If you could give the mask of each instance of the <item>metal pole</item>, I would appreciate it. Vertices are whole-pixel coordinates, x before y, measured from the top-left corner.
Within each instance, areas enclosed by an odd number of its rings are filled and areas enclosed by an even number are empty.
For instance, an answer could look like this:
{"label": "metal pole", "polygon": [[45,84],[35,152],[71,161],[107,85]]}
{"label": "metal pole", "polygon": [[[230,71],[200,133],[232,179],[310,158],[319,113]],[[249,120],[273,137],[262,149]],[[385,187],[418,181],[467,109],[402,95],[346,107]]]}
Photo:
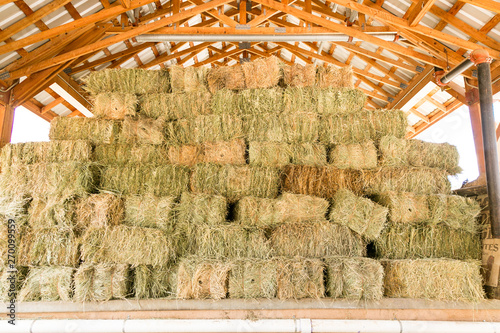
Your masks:
{"label": "metal pole", "polygon": [[456,77],[458,76],[466,70],[474,65],[473,60],[472,62],[470,59],[466,59],[449,72],[442,76],[439,80],[443,85],[445,85],[451,81]]}

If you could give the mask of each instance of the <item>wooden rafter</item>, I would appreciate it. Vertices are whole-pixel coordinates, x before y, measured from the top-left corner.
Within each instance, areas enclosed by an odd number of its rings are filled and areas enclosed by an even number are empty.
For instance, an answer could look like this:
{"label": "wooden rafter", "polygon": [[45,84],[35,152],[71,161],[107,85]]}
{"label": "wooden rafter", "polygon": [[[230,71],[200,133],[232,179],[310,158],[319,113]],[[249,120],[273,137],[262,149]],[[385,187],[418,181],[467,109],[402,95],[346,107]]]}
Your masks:
{"label": "wooden rafter", "polygon": [[425,15],[431,7],[435,1],[436,0],[418,0],[417,4],[414,7],[408,17],[408,24],[413,27],[417,25]]}

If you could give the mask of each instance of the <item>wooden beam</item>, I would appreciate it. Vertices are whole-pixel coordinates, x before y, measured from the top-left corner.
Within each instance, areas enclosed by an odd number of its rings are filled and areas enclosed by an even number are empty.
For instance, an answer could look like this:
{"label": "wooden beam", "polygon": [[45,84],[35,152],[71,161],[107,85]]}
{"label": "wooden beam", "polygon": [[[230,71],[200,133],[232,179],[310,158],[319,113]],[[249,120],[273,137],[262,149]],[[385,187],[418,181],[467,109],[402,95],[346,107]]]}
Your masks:
{"label": "wooden beam", "polygon": [[123,7],[129,9],[131,6],[131,0],[119,0],[119,1],[122,6]]}
{"label": "wooden beam", "polygon": [[236,49],[218,54],[194,65],[194,67],[200,67],[211,63],[230,56],[238,54],[245,51],[237,48]]}
{"label": "wooden beam", "polygon": [[416,5],[409,14],[408,19],[408,24],[413,27],[417,25],[425,15],[430,8],[431,8],[435,1],[436,0],[419,0]]}
{"label": "wooden beam", "polygon": [[41,113],[43,114],[51,110],[56,106],[60,104],[64,101],[64,98],[60,97],[59,97],[55,99],[51,102],[43,107],[42,106]]}
{"label": "wooden beam", "polygon": [[14,112],[15,112],[11,97],[11,92],[7,92],[1,93],[0,91],[0,99],[4,102],[0,106],[0,148],[4,146],[11,141],[12,132],[14,117]]}
{"label": "wooden beam", "polygon": [[500,13],[500,3],[496,1],[492,0],[459,0],[462,2],[477,6],[491,11],[496,13]]}
{"label": "wooden beam", "polygon": [[28,110],[42,119],[49,122],[53,119],[58,116],[57,114],[50,110],[45,113],[42,113],[41,110],[42,110],[41,103],[33,99],[31,99],[22,104],[23,108],[24,107]]}
{"label": "wooden beam", "polygon": [[143,68],[150,68],[152,67],[176,58],[193,52],[198,51],[198,52],[212,44],[211,42],[205,42],[190,48],[188,48],[184,50],[169,54],[165,53],[159,57],[158,57],[150,62],[145,64],[141,66],[138,67]]}
{"label": "wooden beam", "polygon": [[432,75],[435,69],[431,66],[427,66],[425,70],[421,73],[417,75],[412,79],[410,83],[406,89],[401,91],[396,97],[393,102],[390,103],[387,107],[388,109],[397,108],[401,108],[417,93],[428,83],[432,80]]}

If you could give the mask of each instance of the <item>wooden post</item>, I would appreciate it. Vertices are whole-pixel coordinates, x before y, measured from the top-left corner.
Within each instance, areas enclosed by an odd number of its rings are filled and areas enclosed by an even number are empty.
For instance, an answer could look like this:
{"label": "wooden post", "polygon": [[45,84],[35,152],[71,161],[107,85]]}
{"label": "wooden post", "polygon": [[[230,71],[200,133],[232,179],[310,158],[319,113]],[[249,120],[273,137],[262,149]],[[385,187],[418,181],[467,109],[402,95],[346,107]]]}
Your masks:
{"label": "wooden post", "polygon": [[11,91],[7,92],[0,92],[0,148],[4,146],[11,141],[12,130],[13,126],[14,114],[14,109],[13,104],[11,100]]}
{"label": "wooden post", "polygon": [[485,165],[483,144],[482,133],[481,120],[479,100],[479,96],[477,88],[471,88],[466,83],[466,100],[469,108],[469,112],[473,135],[479,172],[479,178],[485,182]]}

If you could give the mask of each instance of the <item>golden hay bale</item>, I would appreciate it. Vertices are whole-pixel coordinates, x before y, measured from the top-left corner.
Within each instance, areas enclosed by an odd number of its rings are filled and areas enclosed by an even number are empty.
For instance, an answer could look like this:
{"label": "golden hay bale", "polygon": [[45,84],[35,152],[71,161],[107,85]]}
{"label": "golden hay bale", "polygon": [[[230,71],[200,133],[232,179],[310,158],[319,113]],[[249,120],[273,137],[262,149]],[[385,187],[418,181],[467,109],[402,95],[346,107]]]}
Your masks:
{"label": "golden hay bale", "polygon": [[213,96],[211,103],[211,110],[216,114],[234,114],[239,115],[258,114],[270,112],[278,113],[282,111],[283,105],[283,94],[281,89],[277,88],[273,88],[271,89],[248,89],[237,92],[225,89],[217,91]]}
{"label": "golden hay bale", "polygon": [[191,191],[195,193],[201,193],[219,195],[227,197],[229,202],[233,202],[245,196],[252,196],[273,198],[277,196],[280,186],[280,171],[275,168],[268,167],[234,166],[230,165],[198,164],[193,169],[191,176]]}
{"label": "golden hay bale", "polygon": [[144,94],[158,92],[168,92],[170,89],[170,79],[167,70],[147,70],[134,68],[136,69],[106,69],[92,72],[85,80],[85,84],[84,88],[92,94],[96,95],[102,92],[116,92],[138,94]]}
{"label": "golden hay bale", "polygon": [[173,288],[173,280],[175,276],[174,272],[174,268],[169,265],[156,266],[148,265],[139,265],[134,268],[134,279],[133,288],[135,297],[141,299],[151,299],[167,297],[172,295],[175,291]]}
{"label": "golden hay bale", "polygon": [[56,227],[61,230],[73,230],[78,233],[79,233],[84,225],[77,226],[76,210],[79,202],[79,200],[76,196],[60,196],[47,194],[49,195],[36,197],[31,202],[28,211],[29,218],[28,223],[32,229],[36,230]]}
{"label": "golden hay bale", "polygon": [[326,287],[328,296],[332,298],[342,298],[354,300],[380,300],[383,296],[383,287],[384,271],[382,265],[377,260],[366,258],[329,257],[324,259],[326,266]]}
{"label": "golden hay bale", "polygon": [[354,86],[353,73],[352,66],[338,67],[333,65],[329,65],[326,67],[317,67],[318,75],[318,79],[317,86],[321,88],[333,87],[336,88],[353,88]]}
{"label": "golden hay bale", "polygon": [[328,161],[333,166],[340,169],[352,169],[356,170],[373,169],[377,167],[377,161],[378,157],[377,150],[372,140],[359,144],[335,145],[330,151]]}
{"label": "golden hay bale", "polygon": [[484,299],[484,293],[482,285],[482,280],[480,272],[480,262],[474,260],[462,261],[446,259],[418,259],[416,260],[383,260],[382,264],[385,270],[384,287],[385,291],[385,296],[389,297],[406,298],[418,298],[439,300],[460,301],[472,301],[476,302]]}
{"label": "golden hay bale", "polygon": [[209,90],[213,94],[220,90],[225,88],[231,90],[238,90],[246,88],[245,83],[245,78],[243,70],[240,65],[230,67],[226,66],[222,66],[210,69],[207,76],[207,82]]}
{"label": "golden hay bale", "polygon": [[270,299],[276,297],[277,291],[277,277],[278,273],[276,260],[264,260],[251,258],[235,260],[231,264],[231,268],[229,276],[228,289],[230,298],[238,298],[249,299],[266,298]]}
{"label": "golden hay bale", "polygon": [[316,69],[315,65],[311,64],[307,64],[303,66],[299,64],[294,64],[290,66],[286,64],[283,68],[284,76],[284,81],[286,85],[294,87],[307,87],[315,85],[316,75]]}
{"label": "golden hay bale", "polygon": [[18,295],[26,277],[28,273],[28,267],[24,267],[18,266],[14,268],[17,270],[10,270],[2,265],[2,268],[0,268],[0,301],[8,303],[14,298],[11,292],[15,292],[17,296]]}
{"label": "golden hay bale", "polygon": [[216,195],[198,194],[193,194],[188,192],[184,192],[181,197],[180,201],[176,208],[178,226],[176,227],[179,229],[192,231],[198,228],[202,225],[211,225],[213,226],[225,224],[228,211],[228,205],[225,197]]}
{"label": "golden hay bale", "polygon": [[416,223],[427,222],[431,216],[431,212],[428,203],[428,197],[425,195],[420,195],[408,192],[385,192],[375,196],[372,198],[378,203],[388,208],[389,210],[389,221],[397,223]]}
{"label": "golden hay bale", "polygon": [[184,118],[190,118],[211,113],[210,107],[211,95],[209,92],[203,91],[192,91],[194,92],[168,94],[164,93],[143,95],[140,97],[139,110],[139,114],[143,116],[155,119],[161,118],[167,120],[172,120]]}
{"label": "golden hay bale", "polygon": [[438,223],[442,222],[451,228],[464,230],[470,232],[477,232],[478,228],[478,222],[476,219],[479,215],[481,211],[479,202],[472,198],[467,198],[455,195],[435,194],[437,195],[429,195],[428,198],[429,209],[431,213],[431,223]]}
{"label": "golden hay bale", "polygon": [[113,299],[123,299],[130,295],[130,285],[129,266],[125,264],[116,264],[100,263],[98,264],[84,264],[79,267],[74,276],[75,291],[74,296],[74,300],[78,302],[96,302],[107,301]]}
{"label": "golden hay bale", "polygon": [[324,277],[324,264],[321,260],[317,259],[298,258],[290,259],[278,258],[276,262],[278,274],[277,279],[277,297],[280,299],[323,298],[325,294]]}
{"label": "golden hay bale", "polygon": [[333,198],[333,205],[330,211],[329,218],[331,222],[337,223],[348,227],[368,240],[373,240],[379,237],[381,232],[386,225],[388,209],[387,208],[377,204],[369,199],[357,196],[348,190],[344,189],[338,191]]}
{"label": "golden hay bale", "polygon": [[106,165],[111,164],[117,165],[134,164],[134,163],[143,164],[154,165],[169,164],[170,162],[168,151],[169,148],[163,145],[143,144],[134,144],[123,143],[119,144],[102,144],[96,145],[94,152],[95,160],[98,163]]}
{"label": "golden hay bale", "polygon": [[19,293],[19,302],[40,301],[70,301],[72,297],[73,291],[72,277],[75,269],[71,267],[32,267],[29,272]]}
{"label": "golden hay bale", "polygon": [[277,57],[272,56],[265,58],[261,58],[251,62],[246,62],[242,65],[242,69],[244,74],[246,88],[250,89],[261,88],[269,88],[277,85],[281,77],[279,62]]}
{"label": "golden hay bale", "polygon": [[171,82],[172,92],[176,93],[183,92],[189,92],[198,90],[202,90],[206,89],[206,77],[208,68],[204,67],[191,67],[184,68],[181,66],[170,66],[171,74]]}
{"label": "golden hay bale", "polygon": [[193,166],[198,163],[202,163],[204,159],[203,152],[203,145],[183,145],[181,146],[170,146],[168,149],[168,157],[171,163],[174,164],[189,166]]}
{"label": "golden hay bale", "polygon": [[121,128],[121,122],[116,120],[101,119],[97,118],[77,117],[56,117],[51,122],[49,136],[50,140],[87,140],[94,144],[105,143],[114,143],[118,138]]}
{"label": "golden hay bale", "polygon": [[128,116],[135,116],[138,104],[138,98],[135,94],[127,93],[106,92],[104,93],[99,93],[94,99],[94,107],[92,111],[96,117],[100,118],[115,119],[123,119]]}
{"label": "golden hay bale", "polygon": [[76,208],[76,219],[77,223],[83,230],[89,227],[96,228],[105,228],[121,224],[124,218],[124,199],[114,194],[106,193],[100,193],[98,194],[93,194],[80,200]]}
{"label": "golden hay bale", "polygon": [[203,144],[203,148],[204,154],[203,162],[207,163],[228,164],[237,165],[246,164],[246,145],[244,139],[235,139],[231,141],[208,142]]}
{"label": "golden hay bale", "polygon": [[164,133],[165,121],[162,119],[155,120],[147,118],[132,119],[126,118],[122,124],[122,129],[118,141],[121,143],[130,143],[162,145],[165,141]]}
{"label": "golden hay bale", "polygon": [[123,224],[133,226],[151,228],[157,228],[169,233],[173,233],[175,226],[174,215],[175,197],[163,196],[165,197],[157,197],[151,194],[147,194],[145,195],[135,195],[125,196],[125,214]]}
{"label": "golden hay bale", "polygon": [[228,278],[231,265],[221,261],[202,259],[196,259],[188,258],[181,261],[179,265],[177,276],[177,297],[183,299],[222,299],[227,297]]}
{"label": "golden hay bale", "polygon": [[292,223],[284,224],[278,227],[273,231],[270,239],[272,250],[279,256],[284,256],[291,257],[298,256],[318,258],[326,256],[362,256],[366,254],[366,244],[360,235],[355,233],[345,226],[325,221],[320,222]]}
{"label": "golden hay bale", "polygon": [[376,253],[379,258],[396,259],[440,258],[467,259],[479,259],[481,256],[481,241],[478,233],[472,233],[465,231],[452,229],[447,226],[442,224],[434,225],[417,225],[393,223],[383,230],[382,234],[375,242]]}
{"label": "golden hay bale", "polygon": [[255,197],[247,196],[239,200],[234,207],[234,221],[244,226],[263,228],[267,228],[279,224],[278,220],[279,216],[276,207],[276,199],[257,198]]}

